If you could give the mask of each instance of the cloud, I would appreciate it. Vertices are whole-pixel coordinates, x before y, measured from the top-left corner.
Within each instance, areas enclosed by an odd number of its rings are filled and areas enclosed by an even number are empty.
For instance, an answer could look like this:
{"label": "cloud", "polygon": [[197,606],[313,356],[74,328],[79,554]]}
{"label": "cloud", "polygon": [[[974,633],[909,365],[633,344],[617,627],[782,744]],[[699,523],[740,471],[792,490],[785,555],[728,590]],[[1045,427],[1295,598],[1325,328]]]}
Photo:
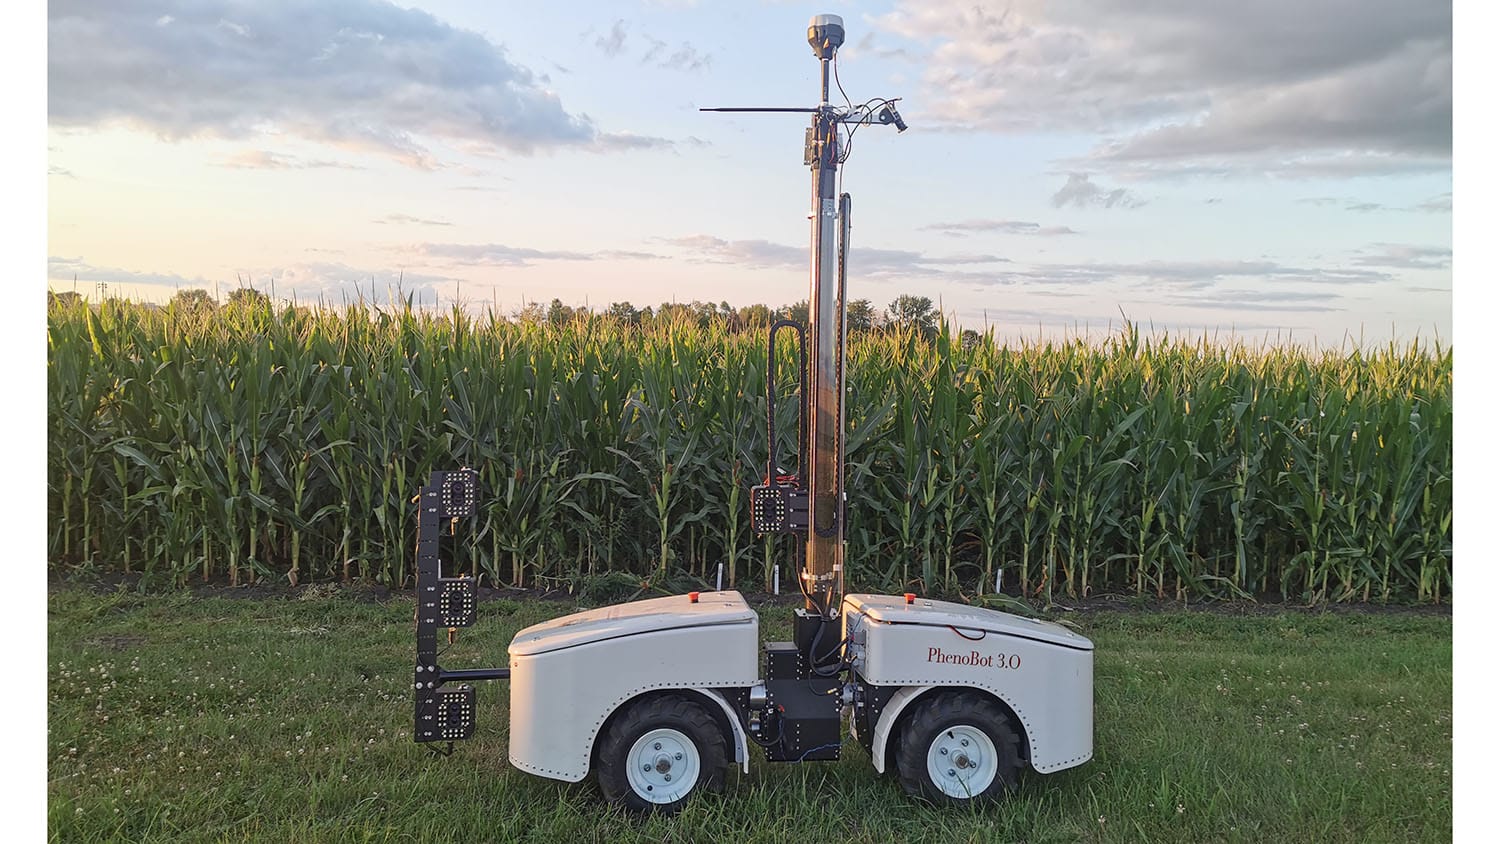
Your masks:
{"label": "cloud", "polygon": [[657,65],[662,68],[690,72],[708,69],[712,63],[712,54],[701,53],[687,43],[683,43],[680,47]]}
{"label": "cloud", "polygon": [[606,250],[595,253],[596,258],[610,260],[655,260],[666,259],[667,256],[654,253],[629,250]]}
{"label": "cloud", "polygon": [[839,51],[841,57],[852,57],[868,52],[880,59],[892,59],[910,62],[920,61],[920,57],[913,51],[905,48],[879,46],[875,40],[875,31],[867,31],[854,45],[847,45]]}
{"label": "cloud", "polygon": [[595,149],[607,151],[624,151],[676,147],[675,142],[652,136],[647,136],[626,132],[599,135],[594,144]]}
{"label": "cloud", "polygon": [[881,31],[926,49],[923,95],[932,122],[968,130],[1082,132],[1100,138],[1088,159],[1092,167],[1145,178],[1214,173],[1274,173],[1290,177],[1393,172],[1438,172],[1452,167],[1452,5],[1404,0],[1331,0],[1312,5],[1296,0],[1267,0],[1254,4],[1109,0],[1010,0],[1000,12],[966,0],[903,0],[875,22]]}
{"label": "cloud", "polygon": [[416,251],[424,257],[447,261],[454,264],[513,267],[528,267],[532,261],[544,260],[583,261],[592,260],[593,256],[587,253],[566,251],[553,251],[493,244],[424,243],[417,246]]}
{"label": "cloud", "polygon": [[809,253],[806,247],[791,246],[758,239],[731,241],[703,234],[666,239],[666,243],[680,247],[694,254],[698,259],[715,263],[735,264],[756,269],[807,269],[809,262]]}
{"label": "cloud", "polygon": [[1064,207],[1070,205],[1081,208],[1093,206],[1108,208],[1136,209],[1146,204],[1145,200],[1124,188],[1106,189],[1092,182],[1088,174],[1073,172],[1068,174],[1068,181],[1053,196],[1051,200],[1054,207]]}
{"label": "cloud", "polygon": [[1452,209],[1452,193],[1448,192],[1431,198],[1417,205],[1414,210],[1430,213],[1451,213]]}
{"label": "cloud", "polygon": [[1309,267],[1285,265],[1275,261],[1263,260],[1219,260],[1065,263],[1035,265],[1028,269],[1011,271],[1005,275],[1004,282],[1050,285],[1086,285],[1113,282],[1139,282],[1188,289],[1209,289],[1234,280],[1242,280],[1319,285],[1364,284],[1391,280],[1392,275],[1378,270],[1343,266]]}
{"label": "cloud", "polygon": [[936,223],[922,227],[926,230],[938,231],[948,236],[959,237],[982,233],[994,233],[1041,236],[1075,235],[1077,231],[1065,226],[1044,227],[1035,222],[1004,220],[976,220],[958,222]]}
{"label": "cloud", "polygon": [[683,42],[676,50],[668,54],[668,43],[649,35],[642,35],[651,46],[640,60],[642,65],[649,65],[664,69],[690,72],[708,69],[712,63],[712,55],[699,52],[687,42]]}
{"label": "cloud", "polygon": [[604,55],[611,57],[617,56],[624,51],[626,39],[625,23],[622,18],[614,23],[609,33],[596,38],[595,45]]}
{"label": "cloud", "polygon": [[1335,305],[1339,297],[1335,293],[1311,291],[1257,289],[1253,290],[1215,290],[1206,295],[1201,294],[1168,296],[1164,301],[1169,304],[1197,308],[1214,308],[1238,311],[1285,312],[1331,312],[1343,310]]}
{"label": "cloud", "polygon": [[452,222],[437,220],[431,220],[419,218],[403,214],[390,214],[383,218],[373,220],[372,222],[379,224],[411,224],[429,226],[452,226]]}
{"label": "cloud", "polygon": [[1286,321],[1294,318],[1294,314],[1275,314],[1261,319],[1248,319],[1244,313],[1221,313],[1197,317],[1165,318],[1160,314],[1143,318],[1132,311],[1145,310],[1142,303],[1123,303],[1124,307],[1111,311],[1081,311],[1075,307],[1055,310],[1031,308],[990,308],[982,310],[968,309],[957,313],[972,324],[992,327],[1003,332],[1005,326],[1024,332],[1042,328],[1061,329],[1064,337],[1102,337],[1119,333],[1127,322],[1143,335],[1157,338],[1208,336],[1217,344],[1235,341],[1249,331],[1288,332],[1308,330],[1307,326]]}
{"label": "cloud", "polygon": [[1452,250],[1446,247],[1428,246],[1415,246],[1385,243],[1378,243],[1371,246],[1376,252],[1359,255],[1353,259],[1353,263],[1359,266],[1387,268],[1424,270],[1433,269],[1439,270],[1452,268]]}
{"label": "cloud", "polygon": [[238,270],[233,279],[214,280],[171,273],[138,271],[92,265],[80,258],[52,256],[48,260],[48,278],[55,281],[71,281],[76,274],[78,282],[150,286],[176,289],[191,288],[218,289],[223,298],[238,286],[248,285],[279,300],[295,300],[304,304],[322,302],[333,305],[363,301],[380,304],[393,302],[410,293],[420,301],[434,299],[439,284],[451,284],[457,280],[447,276],[389,268],[375,270],[328,262],[299,262],[271,268],[259,267]]}
{"label": "cloud", "polygon": [[104,282],[108,284],[133,284],[177,287],[212,286],[213,282],[199,277],[189,278],[176,274],[138,271],[92,265],[78,257],[48,256],[48,279],[59,281],[71,281],[76,275],[77,281],[91,283]]}
{"label": "cloud", "polygon": [[[1006,258],[989,254],[964,254],[948,256],[931,256],[908,250],[853,247],[849,258],[851,273],[867,279],[927,277],[977,277],[987,281],[992,274],[984,271],[954,270],[945,268],[966,267],[1009,262]],[[695,259],[711,263],[732,264],[754,269],[807,270],[810,261],[807,247],[786,245],[762,240],[728,240],[704,234],[666,239],[665,242],[687,250]]]}
{"label": "cloud", "polygon": [[[1247,157],[1236,164],[1221,164],[1215,168],[1185,160],[1176,162],[1158,171],[1160,175],[1191,175],[1196,171],[1205,175],[1232,176],[1256,170],[1265,174],[1287,179],[1336,180],[1370,176],[1422,175],[1451,171],[1451,159],[1446,157],[1364,152],[1343,152],[1271,157]],[[1134,172],[1138,175],[1146,171],[1138,167]]]}
{"label": "cloud", "polygon": [[526,267],[537,261],[642,260],[664,257],[653,253],[622,250],[607,250],[592,252],[584,252],[561,250],[545,250],[496,244],[423,243],[412,246],[412,251],[426,258],[464,266],[481,266],[517,268]]}
{"label": "cloud", "polygon": [[956,312],[959,316],[975,324],[995,326],[1009,325],[1020,326],[1026,325],[1062,327],[1069,329],[1068,335],[1072,337],[1072,330],[1092,327],[1088,334],[1097,336],[1103,333],[1103,327],[1108,326],[1110,333],[1120,330],[1123,321],[1131,321],[1135,328],[1152,336],[1164,336],[1175,333],[1189,336],[1211,331],[1216,339],[1220,330],[1232,332],[1231,337],[1242,331],[1260,330],[1281,331],[1306,330],[1306,326],[1288,324],[1284,322],[1256,322],[1239,319],[1237,315],[1221,315],[1217,321],[1151,318],[1144,320],[1132,316],[1129,312],[1097,313],[1080,312],[1077,308],[1058,310],[1006,308],[971,309]]}
{"label": "cloud", "polygon": [[238,153],[220,162],[220,166],[239,169],[295,170],[325,168],[364,169],[355,165],[339,161],[316,159],[305,159],[294,156],[263,150],[251,150]]}
{"label": "cloud", "polygon": [[1345,210],[1356,212],[1397,211],[1435,213],[1447,213],[1452,211],[1452,194],[1450,192],[1435,196],[1414,206],[1402,208],[1391,207],[1380,203],[1364,201],[1348,198],[1324,196],[1318,197],[1309,197],[1298,199],[1296,203],[1320,206],[1325,206],[1342,204]]}
{"label": "cloud", "polygon": [[[1323,266],[1292,265],[1272,260],[1208,260],[1116,262],[1067,262],[1019,265],[1003,257],[986,253],[937,256],[904,249],[854,248],[850,257],[850,275],[874,281],[928,280],[980,287],[1019,286],[1028,294],[1060,295],[1085,286],[1110,284],[1157,289],[1163,295],[1212,299],[1245,304],[1244,310],[1296,310],[1293,304],[1329,302],[1337,295],[1326,289],[1391,281],[1402,252],[1390,252],[1364,257],[1385,260],[1355,260]],[[692,260],[759,270],[807,271],[809,258],[807,248],[759,240],[730,240],[704,234],[662,240],[685,251]],[[1251,292],[1225,292],[1246,281],[1261,285]],[[1415,260],[1434,261],[1435,255],[1412,253]],[[1185,297],[1177,304],[1190,304]]]}
{"label": "cloud", "polygon": [[949,256],[931,256],[915,251],[853,247],[848,261],[859,276],[868,278],[926,276],[988,277],[990,272],[958,271],[934,268],[961,267],[1002,263],[1010,263],[1009,259],[991,254],[961,254]]}
{"label": "cloud", "polygon": [[401,268],[369,269],[352,267],[342,263],[312,262],[244,272],[245,277],[252,280],[256,288],[268,294],[273,291],[277,300],[295,300],[303,304],[320,303],[334,306],[359,302],[374,304],[392,304],[409,296],[418,302],[435,301],[439,294],[439,285],[449,285],[461,280],[449,276],[407,271]]}
{"label": "cloud", "polygon": [[649,35],[642,35],[651,45],[650,49],[641,57],[641,64],[646,65],[658,60],[664,52],[668,46],[666,42]]}
{"label": "cloud", "polygon": [[651,145],[639,142],[621,144],[583,115],[571,113],[534,73],[480,34],[451,26],[432,15],[379,0],[306,3],[278,0],[246,4],[227,0],[169,0],[151,5],[57,0],[48,5],[48,100],[50,125],[85,130],[122,124],[174,140],[198,137],[246,139],[273,132],[335,146],[388,156],[413,166],[430,168],[437,162],[426,146],[428,138],[518,155],[562,147],[609,150]]}
{"label": "cloud", "polygon": [[1377,202],[1364,201],[1351,198],[1321,196],[1296,199],[1297,204],[1303,204],[1324,207],[1335,205],[1342,205],[1344,210],[1359,213],[1367,213],[1398,210]]}

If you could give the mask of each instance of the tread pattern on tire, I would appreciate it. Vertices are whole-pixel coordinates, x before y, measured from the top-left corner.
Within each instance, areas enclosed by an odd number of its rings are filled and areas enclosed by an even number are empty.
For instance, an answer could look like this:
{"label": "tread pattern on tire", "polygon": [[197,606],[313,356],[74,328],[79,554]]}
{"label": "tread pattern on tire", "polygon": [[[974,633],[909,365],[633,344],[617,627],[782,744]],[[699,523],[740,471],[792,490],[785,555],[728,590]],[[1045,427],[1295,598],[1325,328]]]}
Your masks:
{"label": "tread pattern on tire", "polygon": [[[600,790],[607,801],[637,812],[677,813],[696,793],[721,791],[728,763],[725,743],[717,722],[703,706],[681,695],[661,695],[632,703],[610,726],[599,747],[597,777]],[[666,804],[651,803],[638,796],[631,787],[625,770],[626,756],[637,737],[651,730],[664,727],[676,729],[688,736],[698,747],[700,762],[699,780],[690,792],[678,801]]]}
{"label": "tread pattern on tire", "polygon": [[[994,802],[1017,787],[1021,766],[1018,737],[1007,714],[991,700],[973,693],[943,692],[925,697],[916,703],[901,732],[895,766],[902,788],[907,794],[941,805],[965,805],[975,802]],[[982,729],[989,735],[1001,757],[995,780],[985,791],[970,798],[950,797],[931,781],[927,767],[927,752],[932,742],[941,730],[958,724],[968,724]]]}

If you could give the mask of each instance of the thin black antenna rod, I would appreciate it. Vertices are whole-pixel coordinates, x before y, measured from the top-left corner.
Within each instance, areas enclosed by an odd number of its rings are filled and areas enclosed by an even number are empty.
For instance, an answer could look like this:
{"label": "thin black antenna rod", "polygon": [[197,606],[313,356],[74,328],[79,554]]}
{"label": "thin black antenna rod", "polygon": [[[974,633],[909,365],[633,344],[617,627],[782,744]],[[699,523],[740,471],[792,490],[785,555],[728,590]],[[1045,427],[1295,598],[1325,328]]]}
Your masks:
{"label": "thin black antenna rod", "polygon": [[816,108],[782,107],[716,107],[714,108],[699,108],[700,112],[751,112],[774,113],[815,113],[820,110]]}

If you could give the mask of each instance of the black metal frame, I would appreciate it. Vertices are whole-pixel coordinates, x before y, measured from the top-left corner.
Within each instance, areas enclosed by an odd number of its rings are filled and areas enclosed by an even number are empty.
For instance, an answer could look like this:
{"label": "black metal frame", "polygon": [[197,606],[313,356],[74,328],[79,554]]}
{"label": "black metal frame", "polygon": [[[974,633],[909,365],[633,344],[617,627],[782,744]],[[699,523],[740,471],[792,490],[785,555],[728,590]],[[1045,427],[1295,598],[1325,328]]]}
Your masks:
{"label": "black metal frame", "polygon": [[[763,483],[750,489],[751,527],[757,533],[807,533],[810,519],[809,498],[806,487],[806,426],[807,404],[805,400],[808,376],[805,349],[805,328],[794,320],[780,319],[769,327],[767,348],[768,362],[766,379],[768,454]],[[791,330],[796,338],[799,375],[797,395],[799,407],[796,471],[786,475],[779,464],[776,418],[777,396],[777,334],[784,330]]]}
{"label": "black metal frame", "polygon": [[[416,589],[416,662],[414,676],[414,741],[421,743],[467,739],[473,735],[476,708],[474,687],[462,681],[510,678],[509,668],[443,670],[437,662],[437,633],[441,627],[453,633],[457,628],[471,626],[477,617],[477,582],[469,576],[443,577],[440,542],[444,520],[456,529],[457,521],[475,514],[478,489],[478,474],[470,469],[434,472],[417,498]],[[448,681],[460,681],[448,687]]]}

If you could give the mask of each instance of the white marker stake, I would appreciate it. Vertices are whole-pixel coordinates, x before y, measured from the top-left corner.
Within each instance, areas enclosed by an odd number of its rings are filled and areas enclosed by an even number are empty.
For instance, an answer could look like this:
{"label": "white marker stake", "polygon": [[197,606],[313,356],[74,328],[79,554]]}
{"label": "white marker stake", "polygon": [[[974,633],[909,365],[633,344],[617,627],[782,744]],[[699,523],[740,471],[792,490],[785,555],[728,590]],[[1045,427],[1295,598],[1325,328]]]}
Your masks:
{"label": "white marker stake", "polygon": [[718,564],[718,569],[716,587],[716,591],[722,591],[723,581],[723,563]]}
{"label": "white marker stake", "polygon": [[994,590],[995,594],[999,594],[1001,590],[1001,569],[997,568],[995,575],[995,586]]}
{"label": "white marker stake", "polygon": [[773,566],[773,594],[779,595],[779,565]]}

